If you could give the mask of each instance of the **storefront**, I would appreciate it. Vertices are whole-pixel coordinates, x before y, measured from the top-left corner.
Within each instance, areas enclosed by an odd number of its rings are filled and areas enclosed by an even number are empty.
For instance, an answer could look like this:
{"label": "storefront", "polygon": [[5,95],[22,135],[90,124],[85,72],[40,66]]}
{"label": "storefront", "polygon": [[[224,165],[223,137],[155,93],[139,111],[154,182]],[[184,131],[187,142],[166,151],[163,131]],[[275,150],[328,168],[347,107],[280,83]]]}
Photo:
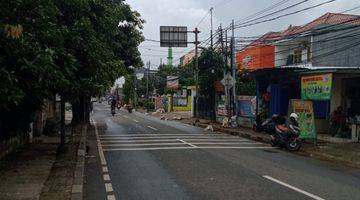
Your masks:
{"label": "storefront", "polygon": [[351,139],[358,141],[358,135],[354,137],[355,132],[360,128],[360,72],[351,70],[338,70],[316,71],[306,72],[300,73],[301,81],[301,97],[305,100],[310,100],[313,102],[316,127],[317,133],[330,134],[335,137],[339,137]]}

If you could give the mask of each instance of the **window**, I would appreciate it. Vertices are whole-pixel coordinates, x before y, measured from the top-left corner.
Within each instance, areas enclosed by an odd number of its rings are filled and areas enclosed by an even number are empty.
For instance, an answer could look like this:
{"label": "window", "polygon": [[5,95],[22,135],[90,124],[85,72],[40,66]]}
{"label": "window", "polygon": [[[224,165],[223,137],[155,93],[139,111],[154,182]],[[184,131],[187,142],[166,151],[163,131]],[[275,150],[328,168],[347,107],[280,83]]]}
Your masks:
{"label": "window", "polygon": [[300,49],[296,49],[298,50],[294,50],[294,64],[297,64],[302,62],[302,50]]}

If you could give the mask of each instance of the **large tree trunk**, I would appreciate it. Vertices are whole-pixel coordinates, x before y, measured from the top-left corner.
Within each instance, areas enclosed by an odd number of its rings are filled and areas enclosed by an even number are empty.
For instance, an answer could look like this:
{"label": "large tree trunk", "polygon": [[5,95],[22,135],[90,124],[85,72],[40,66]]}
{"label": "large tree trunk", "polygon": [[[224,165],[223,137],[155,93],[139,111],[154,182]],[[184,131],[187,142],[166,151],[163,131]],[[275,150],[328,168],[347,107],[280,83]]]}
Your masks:
{"label": "large tree trunk", "polygon": [[85,96],[79,98],[78,101],[72,103],[72,112],[73,116],[72,120],[72,124],[85,123],[89,123],[90,121],[90,97]]}

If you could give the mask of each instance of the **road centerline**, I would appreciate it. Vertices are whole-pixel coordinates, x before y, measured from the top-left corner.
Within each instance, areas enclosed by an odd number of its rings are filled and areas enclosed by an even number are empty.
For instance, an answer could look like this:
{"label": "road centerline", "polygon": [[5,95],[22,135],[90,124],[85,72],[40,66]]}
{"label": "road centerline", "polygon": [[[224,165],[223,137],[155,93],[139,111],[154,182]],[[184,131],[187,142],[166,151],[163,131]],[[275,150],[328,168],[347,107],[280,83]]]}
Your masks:
{"label": "road centerline", "polygon": [[279,180],[267,175],[264,175],[263,177],[271,181],[281,185],[298,192],[303,194],[307,196],[316,200],[326,200],[318,196],[305,191],[293,186]]}

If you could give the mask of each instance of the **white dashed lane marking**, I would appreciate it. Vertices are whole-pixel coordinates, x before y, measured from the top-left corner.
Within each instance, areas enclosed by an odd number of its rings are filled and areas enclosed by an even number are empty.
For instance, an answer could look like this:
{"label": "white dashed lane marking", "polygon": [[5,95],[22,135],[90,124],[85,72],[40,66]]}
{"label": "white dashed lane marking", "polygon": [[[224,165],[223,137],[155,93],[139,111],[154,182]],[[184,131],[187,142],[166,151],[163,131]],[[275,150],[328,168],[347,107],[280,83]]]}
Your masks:
{"label": "white dashed lane marking", "polygon": [[318,200],[326,200],[318,196],[305,191],[293,186],[281,181],[270,176],[264,175],[263,177],[269,180],[281,185],[298,192],[303,194],[313,199]]}
{"label": "white dashed lane marking", "polygon": [[108,173],[108,169],[106,160],[104,154],[100,139],[96,123],[93,119],[92,121],[94,125],[97,143],[98,151],[102,167],[103,175],[103,179],[105,183],[105,188],[107,195],[107,200],[116,200],[116,198],[114,194],[110,194],[114,191],[113,190],[111,181],[110,176]]}
{"label": "white dashed lane marking", "polygon": [[159,130],[151,126],[146,126],[149,128],[155,131]]}

